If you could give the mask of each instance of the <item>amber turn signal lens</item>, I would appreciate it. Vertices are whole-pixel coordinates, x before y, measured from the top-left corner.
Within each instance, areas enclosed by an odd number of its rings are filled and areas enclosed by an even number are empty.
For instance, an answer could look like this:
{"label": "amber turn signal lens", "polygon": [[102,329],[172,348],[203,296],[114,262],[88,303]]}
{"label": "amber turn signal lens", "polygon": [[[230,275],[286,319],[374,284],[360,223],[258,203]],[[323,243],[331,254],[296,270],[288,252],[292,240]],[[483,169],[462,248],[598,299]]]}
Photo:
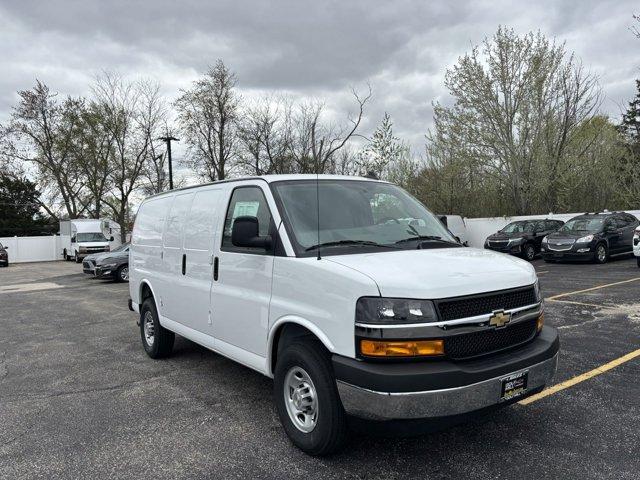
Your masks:
{"label": "amber turn signal lens", "polygon": [[407,341],[385,341],[361,340],[360,347],[361,353],[366,356],[383,357],[398,357],[421,356],[435,356],[444,354],[444,344],[443,340],[429,340]]}
{"label": "amber turn signal lens", "polygon": [[537,325],[536,323],[537,331],[538,332],[540,332],[542,329],[544,325],[544,313],[541,313],[537,319]]}

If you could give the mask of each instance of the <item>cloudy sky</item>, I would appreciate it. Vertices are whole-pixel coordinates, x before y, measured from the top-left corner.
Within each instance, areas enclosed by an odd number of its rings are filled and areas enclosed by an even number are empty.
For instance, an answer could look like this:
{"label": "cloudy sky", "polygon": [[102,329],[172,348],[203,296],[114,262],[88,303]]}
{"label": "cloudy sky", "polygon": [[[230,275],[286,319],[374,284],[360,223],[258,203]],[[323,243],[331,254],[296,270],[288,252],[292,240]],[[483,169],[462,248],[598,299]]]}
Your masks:
{"label": "cloudy sky", "polygon": [[344,117],[350,106],[349,88],[364,89],[368,81],[375,92],[362,133],[370,133],[386,111],[392,115],[397,132],[419,150],[431,122],[433,101],[446,101],[447,93],[443,86],[444,72],[463,54],[503,24],[521,33],[537,29],[563,43],[598,75],[606,97],[602,109],[615,118],[634,93],[634,79],[640,76],[640,42],[630,31],[633,13],[640,13],[640,6],[637,1],[454,1],[399,0],[391,1],[303,1],[222,0],[208,1],[111,1],[69,0],[65,1],[1,0],[0,5],[0,122],[5,121],[20,89],[29,88],[37,77],[59,93],[78,95],[87,93],[90,82],[102,69],[132,76],[154,77],[162,83],[165,94],[171,99],[219,57],[237,72],[243,95],[248,97],[272,90],[325,99],[331,116]]}

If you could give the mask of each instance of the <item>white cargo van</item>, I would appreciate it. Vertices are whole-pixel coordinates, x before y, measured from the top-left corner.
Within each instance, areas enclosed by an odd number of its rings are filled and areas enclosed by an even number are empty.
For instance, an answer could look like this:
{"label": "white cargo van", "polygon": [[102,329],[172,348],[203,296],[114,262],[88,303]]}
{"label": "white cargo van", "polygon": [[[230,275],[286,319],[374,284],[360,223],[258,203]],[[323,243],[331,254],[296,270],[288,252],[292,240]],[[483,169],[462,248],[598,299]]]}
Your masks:
{"label": "white cargo van", "polygon": [[108,252],[113,248],[117,247],[121,244],[120,240],[120,225],[109,219],[73,219],[60,221],[60,229],[61,251],[62,257],[66,260],[74,260],[78,263],[86,256],[90,254]]}
{"label": "white cargo van", "polygon": [[559,344],[557,330],[544,325],[543,306],[534,269],[525,261],[489,251],[462,247],[432,213],[398,186],[376,180],[335,176],[284,175],[239,179],[172,191],[146,199],[137,213],[130,255],[130,308],[138,312],[142,345],[152,359],[170,355],[176,333],[274,379],[274,400],[285,431],[296,446],[311,454],[326,454],[339,448],[346,434],[346,414],[378,420],[447,417],[511,402],[540,391],[556,372]]}

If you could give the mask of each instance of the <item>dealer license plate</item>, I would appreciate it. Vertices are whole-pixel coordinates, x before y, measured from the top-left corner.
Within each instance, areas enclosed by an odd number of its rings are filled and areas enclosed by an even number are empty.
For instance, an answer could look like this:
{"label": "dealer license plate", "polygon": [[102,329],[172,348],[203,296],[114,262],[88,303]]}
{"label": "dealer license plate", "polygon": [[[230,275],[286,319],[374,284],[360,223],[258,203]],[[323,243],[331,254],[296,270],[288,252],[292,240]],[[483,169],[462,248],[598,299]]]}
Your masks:
{"label": "dealer license plate", "polygon": [[522,371],[503,378],[501,382],[501,401],[507,401],[518,397],[524,394],[527,390],[528,371]]}

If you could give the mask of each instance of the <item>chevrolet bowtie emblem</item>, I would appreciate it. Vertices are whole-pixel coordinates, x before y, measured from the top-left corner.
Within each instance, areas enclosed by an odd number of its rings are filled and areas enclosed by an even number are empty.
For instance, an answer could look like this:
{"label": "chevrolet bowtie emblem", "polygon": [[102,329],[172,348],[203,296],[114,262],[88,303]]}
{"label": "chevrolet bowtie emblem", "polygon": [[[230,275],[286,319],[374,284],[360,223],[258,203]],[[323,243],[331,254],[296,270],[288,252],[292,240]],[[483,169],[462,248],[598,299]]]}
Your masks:
{"label": "chevrolet bowtie emblem", "polygon": [[489,320],[489,325],[495,326],[496,328],[500,328],[505,326],[506,324],[510,322],[511,318],[511,313],[506,313],[502,310],[497,310],[499,311],[494,311]]}

